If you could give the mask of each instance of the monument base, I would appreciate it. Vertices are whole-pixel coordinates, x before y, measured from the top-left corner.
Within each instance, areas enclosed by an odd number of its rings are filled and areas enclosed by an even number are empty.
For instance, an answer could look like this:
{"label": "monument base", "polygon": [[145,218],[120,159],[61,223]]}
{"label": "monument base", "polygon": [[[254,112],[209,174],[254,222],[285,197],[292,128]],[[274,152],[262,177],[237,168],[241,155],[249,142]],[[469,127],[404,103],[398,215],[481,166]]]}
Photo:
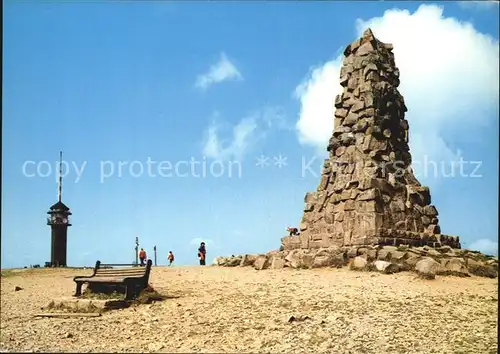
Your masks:
{"label": "monument base", "polygon": [[369,245],[394,246],[405,245],[415,247],[429,246],[435,248],[443,246],[449,246],[455,249],[460,249],[461,247],[458,236],[453,236],[441,234],[430,234],[407,231],[388,229],[381,229],[373,235],[361,238],[352,239],[347,244],[343,240],[335,239],[329,235],[323,235],[318,239],[317,235],[314,235],[314,238],[305,233],[298,236],[286,236],[281,239],[282,250],[305,249],[312,249],[327,248],[333,246],[341,247]]}

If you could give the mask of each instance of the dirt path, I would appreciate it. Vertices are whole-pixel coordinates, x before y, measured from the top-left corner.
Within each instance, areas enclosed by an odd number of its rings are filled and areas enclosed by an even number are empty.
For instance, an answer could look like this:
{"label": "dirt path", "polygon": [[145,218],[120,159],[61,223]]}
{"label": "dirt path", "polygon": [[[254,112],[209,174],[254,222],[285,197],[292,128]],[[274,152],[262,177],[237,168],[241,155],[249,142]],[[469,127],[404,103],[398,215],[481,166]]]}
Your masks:
{"label": "dirt path", "polygon": [[[156,290],[171,297],[163,302],[110,312],[95,318],[32,318],[52,299],[71,295],[74,290],[72,276],[90,271],[43,269],[18,273],[1,279],[1,328],[0,347],[1,351],[90,352],[207,352],[354,353],[497,353],[497,279],[440,277],[433,281],[420,280],[410,273],[387,275],[354,272],[344,269],[294,270],[289,269],[257,271],[250,268],[184,267],[173,268],[159,267],[152,270],[151,283]],[[305,321],[287,322],[293,316],[310,316]],[[15,286],[21,286],[23,290],[14,292]]]}

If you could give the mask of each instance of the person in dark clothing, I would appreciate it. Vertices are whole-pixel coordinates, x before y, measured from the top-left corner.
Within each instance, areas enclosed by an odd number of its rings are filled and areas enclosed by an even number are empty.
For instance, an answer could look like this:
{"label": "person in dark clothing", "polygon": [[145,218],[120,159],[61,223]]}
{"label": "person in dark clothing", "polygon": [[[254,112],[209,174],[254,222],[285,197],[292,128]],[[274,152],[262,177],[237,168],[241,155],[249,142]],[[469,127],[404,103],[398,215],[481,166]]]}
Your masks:
{"label": "person in dark clothing", "polygon": [[169,261],[169,266],[171,266],[174,261],[174,253],[173,255],[172,251],[169,251],[168,259]]}
{"label": "person in dark clothing", "polygon": [[198,254],[200,265],[202,266],[206,265],[206,252],[205,243],[203,242],[202,241],[198,250]]}

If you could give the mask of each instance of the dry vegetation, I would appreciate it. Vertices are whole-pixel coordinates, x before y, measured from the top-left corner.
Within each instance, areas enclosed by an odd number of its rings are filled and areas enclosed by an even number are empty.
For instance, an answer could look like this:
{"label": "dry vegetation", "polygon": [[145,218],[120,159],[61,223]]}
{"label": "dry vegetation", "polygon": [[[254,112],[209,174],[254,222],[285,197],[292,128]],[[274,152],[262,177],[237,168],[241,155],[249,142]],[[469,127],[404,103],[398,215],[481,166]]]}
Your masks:
{"label": "dry vegetation", "polygon": [[[497,279],[478,278],[440,277],[427,282],[408,272],[388,275],[365,272],[354,272],[344,269],[294,270],[290,269],[257,271],[250,268],[186,267],[159,267],[152,270],[151,284],[158,292],[168,296],[164,301],[107,312],[100,317],[84,318],[37,318],[33,316],[54,299],[71,295],[74,291],[73,275],[92,272],[88,270],[45,269],[2,272],[1,285],[1,328],[0,347],[1,351],[88,352],[193,352],[370,353],[497,353]],[[15,291],[16,285],[24,290]],[[292,315],[296,321],[288,321]]]}

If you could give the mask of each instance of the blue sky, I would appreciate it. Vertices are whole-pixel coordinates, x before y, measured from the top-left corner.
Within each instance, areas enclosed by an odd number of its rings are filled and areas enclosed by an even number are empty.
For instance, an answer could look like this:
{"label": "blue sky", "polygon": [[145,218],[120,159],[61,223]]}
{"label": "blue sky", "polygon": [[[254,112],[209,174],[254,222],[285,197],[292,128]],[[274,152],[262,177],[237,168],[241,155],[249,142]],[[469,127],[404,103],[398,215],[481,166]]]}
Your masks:
{"label": "blue sky", "polygon": [[[463,246],[478,248],[489,253],[497,253],[498,225],[498,4],[483,4],[387,2],[352,3],[258,2],[251,3],[113,2],[44,3],[5,1],[3,17],[3,103],[2,234],[1,267],[42,264],[50,259],[50,229],[45,223],[46,211],[57,200],[56,163],[61,149],[70,168],[64,182],[63,200],[74,213],[68,237],[68,265],[91,265],[98,259],[105,262],[128,262],[134,260],[134,242],[136,235],[151,257],[154,244],[158,247],[159,263],[166,263],[168,250],[175,251],[177,264],[195,264],[197,243],[206,240],[209,260],[219,255],[265,252],[278,248],[286,227],[300,222],[305,192],[316,190],[327,139],[333,127],[333,97],[338,90],[339,54],[369,25],[379,39],[395,45],[396,62],[401,71],[401,90],[409,107],[410,143],[415,162],[427,159],[446,164],[461,158],[468,162],[465,176],[424,175],[420,169],[419,181],[430,186],[434,204],[438,207],[443,234],[460,235]],[[179,166],[177,172],[162,177],[156,172],[133,177],[149,159]],[[184,162],[193,160],[223,169],[223,176],[200,175],[200,164],[192,173]],[[46,160],[53,166],[50,175],[29,177],[22,171],[26,161],[35,161],[26,168],[26,174],[36,174],[36,164]],[[256,167],[256,158],[263,155],[269,158],[267,167]],[[315,173],[302,173],[303,166],[312,161]],[[286,156],[286,165],[276,167],[274,157]],[[126,161],[119,176],[120,161]]]}

